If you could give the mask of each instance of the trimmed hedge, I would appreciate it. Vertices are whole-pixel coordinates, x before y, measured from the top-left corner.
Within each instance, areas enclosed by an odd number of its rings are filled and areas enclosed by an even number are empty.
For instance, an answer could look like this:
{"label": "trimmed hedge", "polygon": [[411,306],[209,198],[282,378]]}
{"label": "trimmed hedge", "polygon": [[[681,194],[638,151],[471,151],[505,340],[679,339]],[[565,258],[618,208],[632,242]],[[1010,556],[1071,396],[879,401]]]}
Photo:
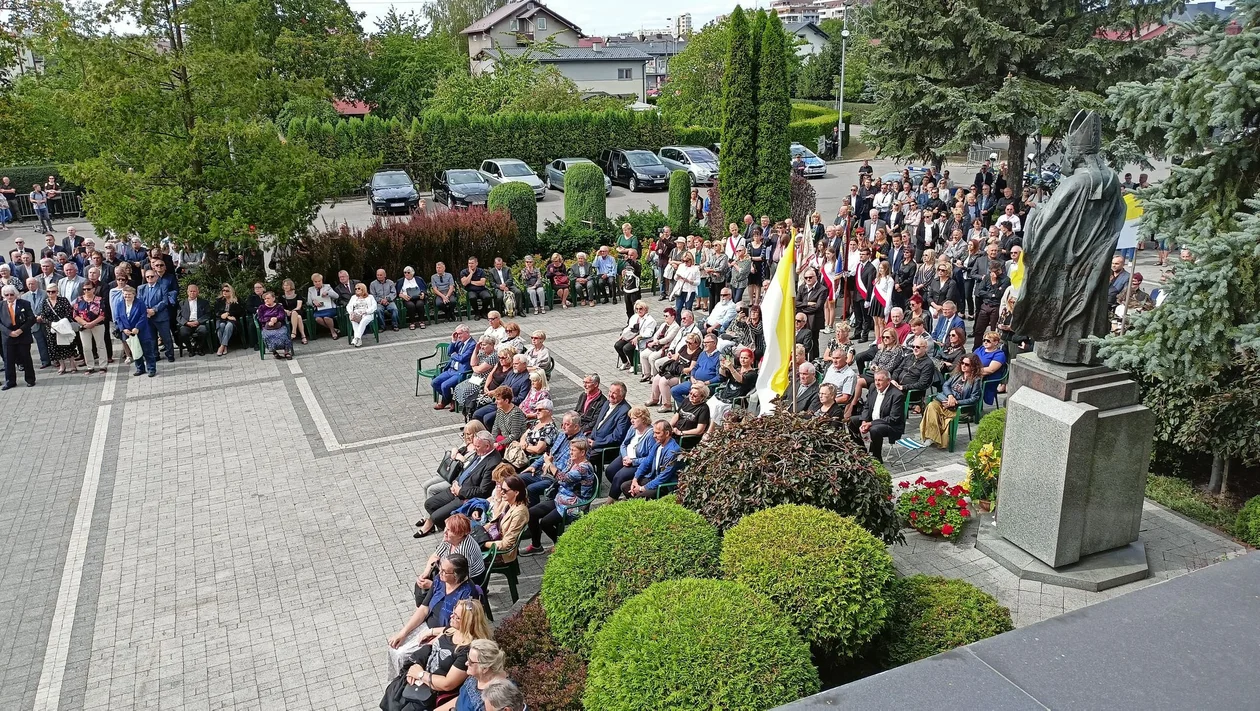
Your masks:
{"label": "trimmed hedge", "polygon": [[889,667],[899,666],[987,638],[1013,629],[1009,611],[990,595],[962,580],[917,575],[896,581],[892,588],[893,610],[885,632],[882,656]]}
{"label": "trimmed hedge", "polygon": [[599,227],[607,218],[607,202],[603,172],[597,165],[588,163],[578,163],[567,170],[565,177],[564,204],[566,222],[581,224],[585,221],[590,221]]}
{"label": "trimmed hedge", "polygon": [[1255,496],[1248,500],[1238,514],[1235,524],[1235,534],[1238,538],[1255,547],[1260,547],[1260,496]]}
{"label": "trimmed hedge", "polygon": [[57,165],[32,165],[28,166],[10,166],[0,167],[0,176],[8,176],[11,180],[11,184],[19,194],[30,193],[31,185],[36,183],[43,185],[49,175],[54,175],[63,188],[67,186]]}
{"label": "trimmed hedge", "polygon": [[724,577],[743,584],[772,601],[816,649],[846,657],[854,656],[879,633],[890,613],[891,604],[886,594],[897,573],[886,546],[850,518],[811,506],[782,505],[748,515],[724,534],[721,561]]}
{"label": "trimmed hedge", "polygon": [[523,237],[533,237],[537,231],[537,203],[532,189],[527,184],[516,182],[505,182],[493,187],[490,192],[487,201],[487,209],[492,212],[498,209],[505,209],[511,216],[517,227],[518,241]]}
{"label": "trimmed hedge", "polygon": [[690,235],[691,204],[690,206],[691,175],[687,170],[676,170],[671,172],[669,187],[668,220],[674,235]]}
{"label": "trimmed hedge", "polygon": [[590,660],[584,707],[601,711],[693,711],[697,709],[723,709],[727,711],[765,711],[818,691],[819,675],[811,662],[809,646],[772,605],[741,584],[727,581],[686,579],[654,584],[622,605],[597,635]]}
{"label": "trimmed hedge", "polygon": [[569,711],[581,708],[581,697],[585,687],[586,666],[581,658],[562,649],[553,636],[545,613],[536,597],[500,623],[494,633],[494,638],[506,655],[505,666],[510,677],[517,682],[526,699],[528,706],[536,711]]}
{"label": "trimmed hedge", "polygon": [[544,571],[540,597],[556,639],[567,647],[581,653],[585,652],[604,621],[623,601],[659,581],[688,577],[706,577],[716,573],[720,544],[716,530],[699,516],[669,500],[632,500],[601,507],[570,525],[559,541]]}
{"label": "trimmed hedge", "polygon": [[721,132],[718,128],[698,126],[691,126],[687,127],[674,127],[676,145],[707,147],[721,141]]}

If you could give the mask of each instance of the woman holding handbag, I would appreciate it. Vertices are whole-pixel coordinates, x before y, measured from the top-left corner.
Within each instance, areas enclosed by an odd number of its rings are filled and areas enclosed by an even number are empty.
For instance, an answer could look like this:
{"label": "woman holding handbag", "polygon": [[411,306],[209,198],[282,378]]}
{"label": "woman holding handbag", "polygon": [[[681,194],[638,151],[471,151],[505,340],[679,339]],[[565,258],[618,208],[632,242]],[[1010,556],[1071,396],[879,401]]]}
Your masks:
{"label": "woman holding handbag", "polygon": [[59,293],[57,284],[50,284],[46,290],[47,297],[41,315],[46,325],[45,334],[50,359],[58,365],[58,374],[73,373],[77,372],[74,343],[75,339],[73,328],[74,309],[70,301]]}
{"label": "woman holding handbag", "polygon": [[526,485],[520,477],[512,474],[497,485],[495,495],[491,499],[491,507],[485,527],[490,539],[483,544],[483,548],[488,551],[492,546],[497,546],[499,564],[506,564],[516,560],[518,552],[517,545],[520,535],[527,525],[529,520]]}
{"label": "woman holding handbag", "polygon": [[426,630],[420,637],[420,645],[402,660],[402,671],[388,687],[380,705],[381,711],[428,711],[458,697],[460,687],[468,677],[468,657],[472,641],[491,639],[491,629],[480,604],[475,598],[459,599],[453,606],[447,623],[444,627]]}

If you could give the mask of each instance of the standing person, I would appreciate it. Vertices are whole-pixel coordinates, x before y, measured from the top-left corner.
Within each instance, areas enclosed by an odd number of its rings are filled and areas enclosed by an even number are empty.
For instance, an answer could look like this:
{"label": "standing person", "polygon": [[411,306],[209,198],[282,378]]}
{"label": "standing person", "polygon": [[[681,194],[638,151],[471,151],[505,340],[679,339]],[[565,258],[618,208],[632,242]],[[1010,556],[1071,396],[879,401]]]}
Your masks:
{"label": "standing person", "polygon": [[151,326],[147,307],[137,298],[135,290],[128,285],[122,288],[122,299],[115,313],[115,320],[124,341],[134,336],[138,340],[142,353],[131,353],[135,367],[134,377],[146,374],[150,377],[156,377],[157,346],[154,332]]}
{"label": "standing person", "polygon": [[635,314],[635,305],[641,301],[641,282],[635,262],[627,260],[621,272],[620,285],[627,317],[631,319]]}
{"label": "standing person", "polygon": [[675,312],[681,313],[690,309],[695,301],[701,276],[700,268],[696,265],[694,255],[689,251],[684,251],[681,257],[681,262],[674,276],[675,284],[673,293],[675,298]]}
{"label": "standing person", "polygon": [[741,303],[746,289],[749,287],[752,270],[752,262],[745,247],[741,244],[737,249],[734,258],[730,264],[729,283],[732,293],[732,300],[737,303]]}
{"label": "standing person", "polygon": [[876,267],[870,262],[871,254],[870,248],[864,245],[859,252],[859,258],[853,269],[855,294],[854,309],[856,340],[861,343],[867,340],[868,329],[872,327],[871,309],[873,304],[876,273]]}
{"label": "standing person", "polygon": [[48,208],[47,196],[40,184],[32,184],[32,190],[28,196],[34,212],[40,223],[40,229],[46,232],[54,232],[54,230]]}
{"label": "standing person", "polygon": [[14,221],[7,194],[0,190],[0,230],[8,230],[8,223]]}
{"label": "standing person", "polygon": [[16,370],[18,366],[22,367],[28,388],[36,383],[35,370],[31,357],[32,329],[36,323],[34,314],[29,303],[18,300],[18,290],[9,284],[0,289],[5,304],[0,309],[0,340],[4,362],[4,383],[0,390],[8,390],[16,386]]}
{"label": "standing person", "polygon": [[171,328],[170,299],[165,284],[159,283],[159,275],[151,268],[144,273],[145,282],[137,292],[137,299],[145,306],[150,328],[158,338],[162,340],[168,362],[174,362],[175,358],[174,338]]}
{"label": "standing person", "polygon": [[77,371],[75,360],[75,338],[72,330],[68,333],[57,324],[64,320],[67,326],[73,319],[74,314],[71,302],[59,294],[59,285],[52,285],[46,290],[47,296],[41,315],[46,326],[44,330],[51,359],[58,364],[58,374]]}
{"label": "standing person", "polygon": [[40,320],[47,294],[40,288],[38,278],[32,277],[26,280],[27,292],[20,295],[19,300],[25,301],[31,308],[34,319],[34,323],[27,329],[37,348],[40,360],[39,369],[45,369],[51,366],[45,337],[43,332],[44,326]]}
{"label": "standing person", "polygon": [[894,279],[891,272],[890,262],[886,261],[880,261],[876,271],[876,276],[872,292],[873,296],[871,308],[875,332],[883,333],[885,323],[893,307],[892,302],[892,296],[894,289]]}
{"label": "standing person", "polygon": [[998,261],[993,261],[989,266],[986,278],[976,286],[975,293],[977,312],[974,327],[973,350],[980,348],[985,332],[997,328],[999,312],[1004,294],[1010,285],[1004,265]]}
{"label": "standing person", "polygon": [[[80,335],[86,364],[90,353],[94,353],[87,368],[87,374],[106,371],[106,361],[108,353],[105,340],[105,329],[106,311],[103,301],[97,293],[97,285],[88,281],[82,288],[82,293],[73,305],[74,319],[80,326]],[[95,344],[95,352],[91,349]]]}

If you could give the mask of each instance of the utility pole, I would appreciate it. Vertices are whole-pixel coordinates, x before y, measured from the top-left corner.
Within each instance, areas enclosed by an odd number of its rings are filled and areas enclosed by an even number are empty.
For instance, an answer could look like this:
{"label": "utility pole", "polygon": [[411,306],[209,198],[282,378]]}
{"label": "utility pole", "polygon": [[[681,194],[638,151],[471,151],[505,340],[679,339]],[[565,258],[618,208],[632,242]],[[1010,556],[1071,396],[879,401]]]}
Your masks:
{"label": "utility pole", "polygon": [[845,64],[847,48],[847,40],[850,35],[847,25],[847,12],[850,4],[845,3],[842,8],[842,30],[841,34],[842,46],[840,83],[838,94],[838,103],[837,135],[836,158],[840,158],[843,147],[843,136],[845,129],[843,113],[845,72]]}

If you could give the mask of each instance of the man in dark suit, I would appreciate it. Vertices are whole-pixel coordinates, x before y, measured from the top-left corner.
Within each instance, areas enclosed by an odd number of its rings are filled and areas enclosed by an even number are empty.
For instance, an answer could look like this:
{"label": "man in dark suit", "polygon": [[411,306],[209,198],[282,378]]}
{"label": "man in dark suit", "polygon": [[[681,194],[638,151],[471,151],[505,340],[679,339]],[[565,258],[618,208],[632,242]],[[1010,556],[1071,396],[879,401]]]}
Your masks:
{"label": "man in dark suit", "polygon": [[973,183],[974,188],[977,193],[981,191],[984,186],[992,186],[995,177],[992,170],[991,160],[985,160],[980,170],[976,174]]}
{"label": "man in dark suit", "polygon": [[416,537],[423,537],[435,528],[443,525],[448,517],[467,501],[476,498],[488,499],[496,486],[492,476],[493,469],[502,461],[502,456],[495,448],[493,438],[489,431],[479,431],[474,437],[472,447],[473,453],[465,462],[462,470],[454,479],[449,490],[439,492],[429,497],[424,504],[429,516],[422,526]]}
{"label": "man in dark suit", "polygon": [[0,306],[0,339],[4,360],[4,383],[0,390],[8,390],[16,386],[16,367],[21,366],[24,372],[25,381],[28,387],[35,385],[35,372],[30,351],[32,343],[31,328],[35,323],[35,317],[29,303],[18,299],[18,289],[10,284],[4,286],[1,292],[4,304]]}
{"label": "man in dark suit", "polygon": [[871,251],[869,247],[863,247],[860,251],[859,263],[852,267],[854,275],[854,287],[857,293],[854,302],[854,310],[856,323],[854,334],[858,342],[863,342],[867,340],[868,329],[873,328],[873,322],[870,304],[874,297],[876,269],[871,260]]}
{"label": "man in dark suit", "polygon": [[[753,218],[751,214],[746,214],[743,219],[743,230],[742,234],[746,244],[752,243],[753,231],[755,226]],[[767,233],[769,220],[767,215],[762,217],[763,234],[763,238],[768,237]]]}
{"label": "man in dark suit", "polygon": [[790,390],[784,394],[783,399],[793,412],[804,413],[812,412],[819,407],[819,386],[815,366],[807,361],[797,366],[798,381],[795,400],[796,404],[792,409],[792,394]]}
{"label": "man in dark suit", "polygon": [[813,335],[808,326],[809,318],[806,314],[798,312],[795,316],[795,326],[794,341],[796,345],[803,346],[807,354],[814,350],[815,348]]}
{"label": "man in dark suit", "polygon": [[213,321],[210,303],[199,297],[199,287],[195,284],[190,284],[187,288],[187,299],[180,302],[178,315],[179,333],[179,342],[181,349],[187,347],[192,355],[204,355],[205,351],[203,347],[207,339],[209,326]]}
{"label": "man in dark suit", "polygon": [[494,266],[489,272],[490,279],[489,285],[493,291],[495,304],[506,311],[505,295],[506,291],[512,293],[515,304],[514,313],[524,315],[527,311],[528,302],[523,291],[515,281],[508,266],[501,256],[494,259]]}
{"label": "man in dark suit", "polygon": [[819,335],[824,326],[825,312],[824,308],[828,297],[828,288],[821,281],[812,269],[805,272],[804,277],[805,288],[798,298],[798,309],[808,317],[808,328],[811,334],[812,350],[807,349],[810,359],[816,359],[819,354]]}
{"label": "man in dark suit", "polygon": [[596,450],[610,446],[619,447],[630,426],[629,414],[630,406],[626,400],[627,386],[621,382],[613,382],[610,386],[607,398],[608,403],[599,419],[595,423],[592,432],[593,446]]}
{"label": "man in dark suit", "polygon": [[589,436],[598,421],[602,420],[609,404],[608,398],[600,391],[600,376],[595,373],[590,373],[583,378],[583,392],[579,394],[574,410],[581,416],[580,423],[580,431]]}
{"label": "man in dark suit", "polygon": [[882,452],[884,441],[894,442],[904,434],[904,421],[903,417],[904,395],[901,391],[891,385],[890,374],[882,368],[874,370],[875,388],[867,393],[867,399],[861,414],[852,416],[849,422],[849,431],[854,440],[860,445],[864,446],[863,435],[868,435],[870,439],[869,451],[877,461],[883,462]]}

